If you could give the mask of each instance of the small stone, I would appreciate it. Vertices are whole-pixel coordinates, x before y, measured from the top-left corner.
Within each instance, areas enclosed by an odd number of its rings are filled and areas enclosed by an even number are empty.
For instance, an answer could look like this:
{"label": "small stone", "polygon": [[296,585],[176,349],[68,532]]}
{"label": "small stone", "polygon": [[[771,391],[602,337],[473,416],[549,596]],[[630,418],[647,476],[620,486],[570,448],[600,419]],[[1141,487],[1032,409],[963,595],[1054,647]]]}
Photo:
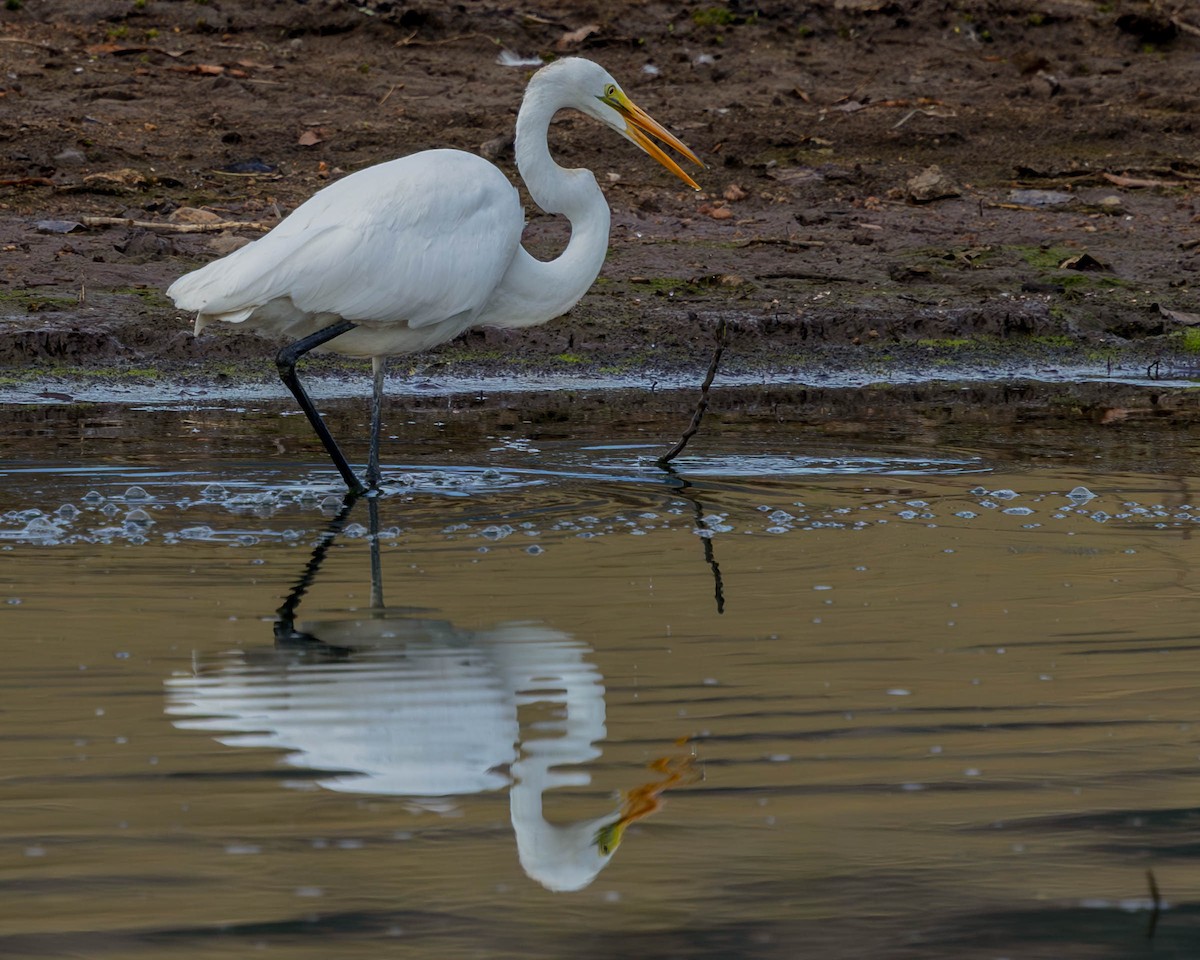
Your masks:
{"label": "small stone", "polygon": [[961,189],[956,182],[942,171],[938,165],[932,165],[908,181],[906,185],[908,199],[915,203],[927,203],[942,199],[961,196]]}

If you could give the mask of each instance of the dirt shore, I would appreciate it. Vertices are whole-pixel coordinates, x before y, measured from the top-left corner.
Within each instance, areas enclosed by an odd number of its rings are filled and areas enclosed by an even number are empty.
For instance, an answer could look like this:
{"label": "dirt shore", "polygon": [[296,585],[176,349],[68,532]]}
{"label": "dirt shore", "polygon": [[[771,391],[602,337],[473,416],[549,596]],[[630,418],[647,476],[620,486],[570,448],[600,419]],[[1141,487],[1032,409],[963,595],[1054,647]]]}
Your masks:
{"label": "dirt shore", "polygon": [[[269,225],[332,179],[375,162],[438,145],[484,152],[516,179],[509,136],[530,66],[506,66],[499,59],[585,55],[607,66],[637,101],[689,143],[707,163],[695,195],[627,144],[579,117],[563,116],[551,133],[559,162],[595,169],[613,208],[612,250],[598,283],[569,315],[537,330],[474,332],[408,364],[412,370],[612,373],[702,368],[720,319],[732,326],[726,369],[770,373],[817,365],[928,364],[944,377],[954,367],[1028,356],[1063,363],[1187,366],[1200,345],[1200,306],[1195,293],[1200,256],[1200,96],[1193,82],[1200,59],[1200,12],[1182,0],[812,0],[808,3],[566,2],[520,9],[487,0],[466,3],[309,0],[10,0],[0,15],[0,374],[9,381],[77,370],[211,376],[235,366],[270,376],[269,347],[255,338],[210,334],[198,339],[161,293],[172,279],[258,232],[189,233],[127,225],[85,226],[85,216],[180,224],[199,216]],[[529,249],[545,257],[562,245],[567,227],[527,202]]]}

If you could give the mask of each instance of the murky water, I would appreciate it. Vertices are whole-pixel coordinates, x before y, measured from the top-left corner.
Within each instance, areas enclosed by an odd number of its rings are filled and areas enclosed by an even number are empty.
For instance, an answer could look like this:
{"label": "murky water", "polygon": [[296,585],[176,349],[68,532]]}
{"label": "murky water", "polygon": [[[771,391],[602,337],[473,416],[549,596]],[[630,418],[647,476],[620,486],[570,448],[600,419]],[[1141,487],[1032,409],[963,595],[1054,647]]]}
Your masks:
{"label": "murky water", "polygon": [[[297,420],[272,407],[12,408],[0,437],[0,686],[0,956],[117,958],[308,957],[1114,958],[1195,956],[1200,937],[1197,545],[1200,511],[1191,402],[1125,395],[1119,417],[1063,412],[1051,397],[1019,407],[899,403],[885,391],[839,412],[822,396],[759,399],[714,421],[671,476],[652,465],[683,419],[605,397],[560,397],[525,415],[519,402],[431,400],[392,430],[386,497],[349,505]],[[362,433],[363,408],[335,410],[335,433]]]}

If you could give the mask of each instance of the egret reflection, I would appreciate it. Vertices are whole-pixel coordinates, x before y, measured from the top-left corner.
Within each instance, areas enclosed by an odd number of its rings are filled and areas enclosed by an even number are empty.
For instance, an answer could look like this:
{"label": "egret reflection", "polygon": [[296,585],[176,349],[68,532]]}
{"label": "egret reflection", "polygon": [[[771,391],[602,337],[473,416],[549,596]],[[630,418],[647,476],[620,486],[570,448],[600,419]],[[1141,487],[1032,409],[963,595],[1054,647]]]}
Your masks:
{"label": "egret reflection", "polygon": [[[552,891],[575,891],[587,886],[614,855],[627,825],[658,810],[660,793],[691,769],[686,758],[675,774],[660,766],[654,780],[627,791],[619,804],[593,819],[551,823],[543,811],[546,791],[591,783],[585,765],[599,757],[606,733],[605,686],[587,645],[560,630],[535,621],[501,623],[482,629],[464,629],[450,621],[383,607],[377,537],[371,537],[373,608],[355,615],[311,621],[297,620],[298,607],[356,502],[350,497],[316,546],[293,591],[279,609],[273,648],[229,653],[198,662],[191,674],[166,680],[166,711],[178,728],[210,732],[225,746],[282,749],[286,764],[313,772],[318,785],[331,791],[401,797],[425,810],[450,814],[463,796],[507,788],[520,865],[530,877]],[[377,531],[377,504],[370,500],[371,531]],[[536,708],[537,722],[522,722],[530,707]]]}

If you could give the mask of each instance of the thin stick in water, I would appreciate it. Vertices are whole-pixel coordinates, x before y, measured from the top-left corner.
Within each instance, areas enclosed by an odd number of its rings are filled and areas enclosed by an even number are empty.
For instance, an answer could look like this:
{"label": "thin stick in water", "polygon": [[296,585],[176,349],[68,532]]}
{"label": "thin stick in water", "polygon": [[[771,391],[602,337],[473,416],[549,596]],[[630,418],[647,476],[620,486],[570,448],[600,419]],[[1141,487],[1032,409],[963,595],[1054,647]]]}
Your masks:
{"label": "thin stick in water", "polygon": [[718,323],[715,332],[716,346],[705,378],[701,386],[701,395],[689,425],[675,445],[656,462],[663,467],[680,454],[690,440],[698,431],[709,401],[709,392],[724,350],[727,338],[727,321],[723,318]]}

